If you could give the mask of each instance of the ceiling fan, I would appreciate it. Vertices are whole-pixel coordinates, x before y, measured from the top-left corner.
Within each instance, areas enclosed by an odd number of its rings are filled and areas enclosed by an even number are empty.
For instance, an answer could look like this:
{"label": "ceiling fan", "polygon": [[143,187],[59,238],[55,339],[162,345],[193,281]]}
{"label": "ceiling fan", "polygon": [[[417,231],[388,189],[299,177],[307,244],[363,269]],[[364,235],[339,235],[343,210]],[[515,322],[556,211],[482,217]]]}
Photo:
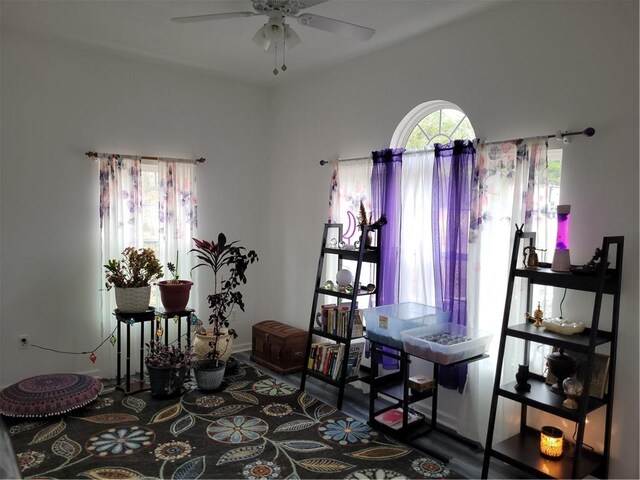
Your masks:
{"label": "ceiling fan", "polygon": [[[186,23],[265,15],[270,19],[257,31],[252,40],[266,51],[275,53],[275,60],[277,64],[277,50],[281,49],[283,56],[283,63],[281,68],[284,72],[287,68],[284,57],[286,49],[292,48],[300,42],[299,36],[286,22],[286,18],[293,18],[301,25],[351,37],[363,41],[368,40],[375,33],[374,29],[335,19],[310,13],[300,13],[300,11],[324,2],[328,0],[251,0],[254,12],[245,11],[178,17],[170,19],[178,23]],[[274,66],[273,74],[278,75],[278,69]]]}

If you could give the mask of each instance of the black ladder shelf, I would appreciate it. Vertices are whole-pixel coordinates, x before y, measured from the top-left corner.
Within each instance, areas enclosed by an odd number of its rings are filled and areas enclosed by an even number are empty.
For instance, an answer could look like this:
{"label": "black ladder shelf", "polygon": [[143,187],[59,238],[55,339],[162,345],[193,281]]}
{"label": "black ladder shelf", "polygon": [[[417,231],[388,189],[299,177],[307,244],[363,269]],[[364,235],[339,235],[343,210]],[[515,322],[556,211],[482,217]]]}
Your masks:
{"label": "black ladder shelf", "polygon": [[[535,246],[535,233],[517,230],[514,241],[492,398],[481,478],[487,478],[492,457],[518,467],[535,476],[550,478],[582,478],[588,475],[605,478],[608,474],[616,361],[617,339],[624,237],[603,237],[601,267],[593,275],[555,272],[548,268],[530,269],[517,267],[520,246]],[[583,381],[584,386],[582,395],[578,399],[578,409],[573,410],[563,407],[564,396],[551,392],[542,375],[531,375],[528,380],[531,385],[530,392],[519,392],[514,389],[516,382],[507,380],[503,384],[502,373],[506,342],[508,338],[525,340],[524,361],[528,365],[530,341],[565,349],[569,352],[581,353],[587,357]],[[534,284],[594,293],[591,327],[578,334],[564,335],[536,327],[530,322],[509,324],[514,285],[516,277],[527,283],[527,311],[532,311],[532,292]],[[539,454],[540,432],[527,424],[527,408],[531,408],[577,423],[575,445],[568,445],[565,437],[565,454],[559,460],[547,460]],[[520,428],[519,433],[494,445],[493,438],[499,397],[520,403]],[[603,453],[596,453],[583,446],[587,414],[601,408],[605,408]],[[609,346],[609,371],[606,383],[606,392],[602,398],[590,395],[591,378],[594,371],[596,346]],[[612,313],[610,330],[599,329],[600,313],[604,294],[612,296]],[[615,268],[607,268],[612,246],[615,246]]]}
{"label": "black ladder shelf", "polygon": [[[367,378],[355,374],[348,378],[348,360],[352,339],[353,324],[357,308],[358,297],[375,294],[359,287],[363,262],[375,265],[376,279],[375,286],[379,285],[379,227],[363,226],[361,233],[361,241],[356,249],[339,248],[338,242],[342,239],[343,225],[339,223],[326,223],[324,226],[308,331],[309,335],[305,352],[305,359],[301,379],[300,390],[304,392],[307,376],[314,377],[338,389],[337,408],[341,409],[346,384],[359,380],[367,382]],[[314,335],[334,342],[341,345],[343,349],[343,359],[336,379],[310,367],[309,362]],[[318,302],[320,295],[335,297],[338,305],[345,301],[350,301],[349,313],[346,334],[338,335],[323,330],[320,325],[316,325],[316,319],[321,307]],[[325,281],[322,274],[328,274],[325,270],[325,264],[327,256],[333,256],[337,258],[337,271],[341,269],[344,260],[355,263],[355,272],[353,280],[353,292],[344,292],[339,290],[337,285],[332,289],[325,288]],[[375,237],[374,246],[369,246],[364,240],[371,234]],[[327,243],[331,239],[335,239],[335,245]],[[335,273],[329,279],[335,279]]]}

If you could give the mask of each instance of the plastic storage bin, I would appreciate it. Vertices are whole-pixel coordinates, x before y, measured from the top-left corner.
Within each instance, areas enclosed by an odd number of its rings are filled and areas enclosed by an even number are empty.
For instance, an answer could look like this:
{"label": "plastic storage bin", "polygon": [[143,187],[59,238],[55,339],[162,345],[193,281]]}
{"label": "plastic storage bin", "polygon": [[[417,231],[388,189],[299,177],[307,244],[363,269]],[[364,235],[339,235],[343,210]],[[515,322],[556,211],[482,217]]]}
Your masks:
{"label": "plastic storage bin", "polygon": [[[437,363],[444,365],[460,361],[485,353],[490,346],[492,335],[487,332],[452,323],[445,323],[426,326],[403,331],[401,335],[404,349],[409,354]],[[433,339],[434,334],[451,338],[451,336],[464,337],[465,340],[449,345],[439,343]]]}
{"label": "plastic storage bin", "polygon": [[405,302],[395,304],[360,310],[365,322],[367,339],[398,349],[403,349],[401,332],[410,329],[432,324],[449,322],[450,318],[449,312],[435,307],[413,302]]}

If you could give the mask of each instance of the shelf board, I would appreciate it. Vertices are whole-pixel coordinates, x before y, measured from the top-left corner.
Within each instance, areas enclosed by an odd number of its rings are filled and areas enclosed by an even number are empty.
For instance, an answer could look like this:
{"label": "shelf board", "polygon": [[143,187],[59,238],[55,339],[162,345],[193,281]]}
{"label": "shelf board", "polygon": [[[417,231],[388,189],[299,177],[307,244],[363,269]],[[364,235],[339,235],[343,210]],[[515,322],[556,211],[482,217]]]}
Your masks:
{"label": "shelf board", "polygon": [[[572,466],[573,460],[567,452],[558,460],[548,459],[539,454],[539,431],[528,427],[523,433],[514,436],[493,446],[490,453],[496,458],[527,471],[550,478],[572,478]],[[576,478],[582,478],[596,471],[604,462],[604,456],[588,450],[582,449],[578,474]],[[566,450],[574,447],[565,442],[565,444]]]}
{"label": "shelf board", "polygon": [[[322,250],[326,254],[333,254],[337,255],[343,259],[347,260],[358,261],[359,257],[359,250],[351,250],[339,249],[326,247]],[[378,261],[379,256],[379,252],[377,248],[371,249],[365,249],[363,256],[363,261],[369,263],[374,263]]]}
{"label": "shelf board", "polygon": [[[568,335],[548,331],[541,327],[535,327],[533,323],[523,323],[515,325],[509,326],[507,330],[507,335],[522,339],[555,346],[578,352],[588,352],[590,339],[591,329],[586,329],[582,332],[578,334]],[[598,330],[596,337],[596,346],[610,342],[612,338],[611,332]]]}
{"label": "shelf board", "polygon": [[[398,401],[402,402],[404,392],[402,382],[399,382],[394,384],[378,388],[376,388],[376,392]],[[433,393],[433,388],[422,392],[413,391],[409,387],[407,400],[409,404],[413,403],[432,397]]]}
{"label": "shelf board", "polygon": [[[579,410],[574,410],[568,409],[562,406],[564,397],[551,391],[550,386],[545,383],[543,377],[529,377],[528,382],[531,386],[531,392],[519,392],[515,390],[516,381],[501,386],[497,392],[501,396],[516,401],[546,412],[569,420],[575,422],[579,420]],[[588,400],[587,413],[607,405],[606,401],[589,396]],[[582,400],[578,399],[579,403]]]}
{"label": "shelf board", "polygon": [[[517,268],[513,271],[515,276],[529,279],[532,283],[563,288],[594,292],[598,291],[599,280],[598,276],[584,275],[574,274],[570,272],[555,272],[548,268],[540,268],[536,270],[521,268]],[[605,276],[603,293],[612,294],[616,293],[617,281],[617,274],[615,269],[607,269]]]}
{"label": "shelf board", "polygon": [[[320,329],[315,328],[312,330],[312,334],[325,338],[327,338],[340,343],[346,343],[348,338],[328,333],[330,332],[325,332]],[[356,339],[364,338],[362,334],[358,336],[352,336],[351,339],[352,341]]]}
{"label": "shelf board", "polygon": [[[307,375],[321,380],[326,383],[327,383],[336,387],[340,387],[341,383],[339,379],[334,379],[320,372],[315,370],[311,370],[307,369]],[[359,371],[357,376],[353,376],[346,379],[344,383],[351,383],[357,381],[362,381],[369,384],[369,374],[365,372],[361,372]]]}

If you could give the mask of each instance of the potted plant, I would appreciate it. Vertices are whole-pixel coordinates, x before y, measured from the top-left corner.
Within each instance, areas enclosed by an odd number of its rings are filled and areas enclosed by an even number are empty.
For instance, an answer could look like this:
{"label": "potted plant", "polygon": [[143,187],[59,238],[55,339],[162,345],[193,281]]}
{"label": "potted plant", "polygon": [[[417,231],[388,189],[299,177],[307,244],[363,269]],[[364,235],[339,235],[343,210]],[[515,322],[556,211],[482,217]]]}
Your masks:
{"label": "potted plant", "polygon": [[[193,239],[196,247],[189,251],[196,254],[200,262],[193,269],[204,266],[211,268],[214,276],[214,292],[207,297],[208,304],[211,311],[209,322],[212,326],[209,330],[199,329],[197,334],[206,339],[207,345],[207,351],[205,358],[195,363],[194,370],[199,387],[201,388],[199,378],[203,378],[209,371],[213,375],[220,375],[220,384],[224,375],[224,359],[231,353],[231,340],[238,337],[235,330],[231,328],[229,320],[236,307],[243,311],[245,307],[242,294],[237,288],[247,282],[246,274],[247,266],[259,260],[255,251],[238,245],[238,240],[228,243],[225,234],[219,233],[217,242]],[[210,383],[204,388],[209,389],[217,388],[214,383]]]}
{"label": "potted plant", "polygon": [[[358,226],[361,231],[363,231],[365,226],[369,226],[371,228],[377,228],[383,226],[387,224],[387,220],[385,215],[381,215],[381,217],[376,221],[372,223],[371,212],[367,217],[367,214],[362,199],[360,202],[358,216]],[[369,231],[365,240],[365,247],[371,247],[373,242],[371,235],[372,231]]]}
{"label": "potted plant", "polygon": [[149,376],[149,380],[151,388],[151,392],[154,397],[164,398],[181,394],[183,391],[184,380],[192,365],[192,348],[188,345],[182,348],[172,344],[166,345],[157,339],[152,342],[145,344],[146,350],[145,363]]}
{"label": "potted plant", "polygon": [[123,258],[119,260],[110,259],[104,267],[106,271],[106,287],[108,291],[115,286],[115,295],[117,308],[121,311],[130,313],[143,312],[149,309],[151,282],[163,276],[163,269],[153,250],[149,248],[137,249],[133,247],[127,247],[122,253]]}
{"label": "potted plant", "polygon": [[178,266],[178,252],[176,252],[176,265],[170,262],[167,264],[167,268],[173,276],[173,279],[160,281],[157,284],[159,288],[161,300],[164,308],[167,312],[180,312],[184,310],[188,304],[191,288],[194,282],[179,279]]}

